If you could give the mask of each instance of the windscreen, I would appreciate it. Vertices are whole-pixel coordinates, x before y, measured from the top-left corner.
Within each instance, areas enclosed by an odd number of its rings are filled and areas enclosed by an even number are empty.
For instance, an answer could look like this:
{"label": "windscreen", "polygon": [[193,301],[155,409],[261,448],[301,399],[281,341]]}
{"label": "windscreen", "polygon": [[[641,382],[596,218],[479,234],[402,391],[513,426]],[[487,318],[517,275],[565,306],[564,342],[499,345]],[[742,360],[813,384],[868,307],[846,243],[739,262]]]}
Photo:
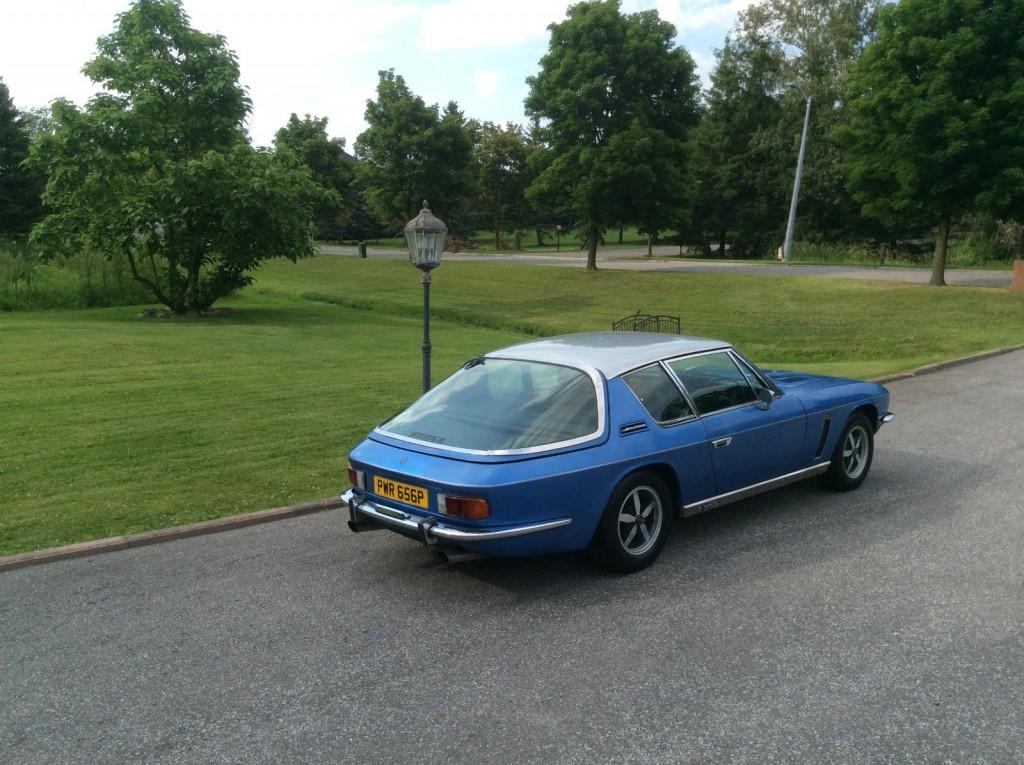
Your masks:
{"label": "windscreen", "polygon": [[581,370],[547,363],[496,359],[478,359],[468,364],[379,428],[384,433],[411,438],[445,447],[486,451],[525,449],[555,444],[597,434],[599,420],[597,397],[593,380]]}

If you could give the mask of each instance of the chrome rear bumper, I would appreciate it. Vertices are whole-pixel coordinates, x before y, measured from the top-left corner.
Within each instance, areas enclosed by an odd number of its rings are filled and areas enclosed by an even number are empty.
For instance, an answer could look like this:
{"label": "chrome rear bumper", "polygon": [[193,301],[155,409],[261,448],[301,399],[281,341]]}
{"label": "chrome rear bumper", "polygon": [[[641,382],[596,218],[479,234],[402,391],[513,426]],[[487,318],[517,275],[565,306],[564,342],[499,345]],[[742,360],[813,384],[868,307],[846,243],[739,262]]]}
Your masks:
{"label": "chrome rear bumper", "polygon": [[876,426],[876,433],[881,427],[881,426],[890,422],[894,419],[895,415],[891,411],[879,416]]}
{"label": "chrome rear bumper", "polygon": [[340,499],[349,510],[349,528],[356,532],[387,528],[430,545],[436,544],[440,540],[457,544],[498,540],[541,532],[570,525],[572,519],[566,518],[534,524],[523,525],[487,531],[468,531],[445,525],[432,516],[419,516],[379,504],[368,498],[355,496],[351,489],[340,495]]}

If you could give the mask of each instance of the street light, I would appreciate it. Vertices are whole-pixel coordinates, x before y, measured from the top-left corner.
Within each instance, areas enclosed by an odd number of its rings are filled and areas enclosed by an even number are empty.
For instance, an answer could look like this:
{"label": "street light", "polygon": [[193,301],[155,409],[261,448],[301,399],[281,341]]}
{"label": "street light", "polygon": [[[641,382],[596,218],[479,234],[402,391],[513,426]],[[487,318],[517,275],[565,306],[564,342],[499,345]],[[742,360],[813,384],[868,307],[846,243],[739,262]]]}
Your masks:
{"label": "street light", "polygon": [[444,223],[430,212],[425,199],[422,209],[417,217],[408,222],[404,228],[404,233],[409,251],[410,262],[422,271],[423,297],[423,375],[422,384],[424,394],[431,388],[430,361],[431,346],[429,336],[429,290],[431,282],[430,271],[439,266],[446,241],[448,229]]}
{"label": "street light", "polygon": [[807,97],[805,116],[795,175],[790,208],[783,250],[784,261],[789,264],[792,254],[797,208],[804,162],[805,152],[808,136],[808,130],[812,101],[811,97]]}

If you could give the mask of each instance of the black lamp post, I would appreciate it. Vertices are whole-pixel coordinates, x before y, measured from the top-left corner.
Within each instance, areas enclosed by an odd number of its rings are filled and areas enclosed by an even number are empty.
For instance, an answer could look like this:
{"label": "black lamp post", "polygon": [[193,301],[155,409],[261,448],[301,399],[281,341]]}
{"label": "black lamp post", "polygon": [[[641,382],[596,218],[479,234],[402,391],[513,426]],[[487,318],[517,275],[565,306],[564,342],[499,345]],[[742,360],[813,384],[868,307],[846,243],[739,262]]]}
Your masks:
{"label": "black lamp post", "polygon": [[429,290],[431,282],[430,271],[439,266],[446,241],[448,231],[445,223],[432,214],[424,200],[422,209],[417,217],[407,223],[404,229],[404,233],[409,250],[410,262],[422,271],[422,282],[424,290],[423,311],[423,392],[427,392],[431,388],[430,359],[431,346],[429,336]]}

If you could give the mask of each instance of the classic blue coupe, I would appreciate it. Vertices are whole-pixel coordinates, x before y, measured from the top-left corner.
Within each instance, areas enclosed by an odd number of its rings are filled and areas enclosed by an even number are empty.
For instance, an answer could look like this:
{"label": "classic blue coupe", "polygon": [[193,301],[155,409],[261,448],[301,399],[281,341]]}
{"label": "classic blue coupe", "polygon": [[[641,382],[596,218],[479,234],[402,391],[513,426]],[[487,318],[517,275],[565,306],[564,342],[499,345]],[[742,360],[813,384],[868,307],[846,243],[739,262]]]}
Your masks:
{"label": "classic blue coupe", "polygon": [[855,489],[865,480],[872,462],[874,433],[891,418],[888,391],[880,384],[794,372],[762,371],[728,343],[711,339],[648,333],[601,332],[560,336],[516,345],[473,359],[402,412],[379,425],[351,452],[348,473],[352,488],[342,495],[353,532],[386,528],[428,545],[444,560],[467,554],[511,556],[588,549],[602,565],[617,571],[636,571],[650,564],[661,552],[674,517],[694,514],[814,475],[839,491]]}

